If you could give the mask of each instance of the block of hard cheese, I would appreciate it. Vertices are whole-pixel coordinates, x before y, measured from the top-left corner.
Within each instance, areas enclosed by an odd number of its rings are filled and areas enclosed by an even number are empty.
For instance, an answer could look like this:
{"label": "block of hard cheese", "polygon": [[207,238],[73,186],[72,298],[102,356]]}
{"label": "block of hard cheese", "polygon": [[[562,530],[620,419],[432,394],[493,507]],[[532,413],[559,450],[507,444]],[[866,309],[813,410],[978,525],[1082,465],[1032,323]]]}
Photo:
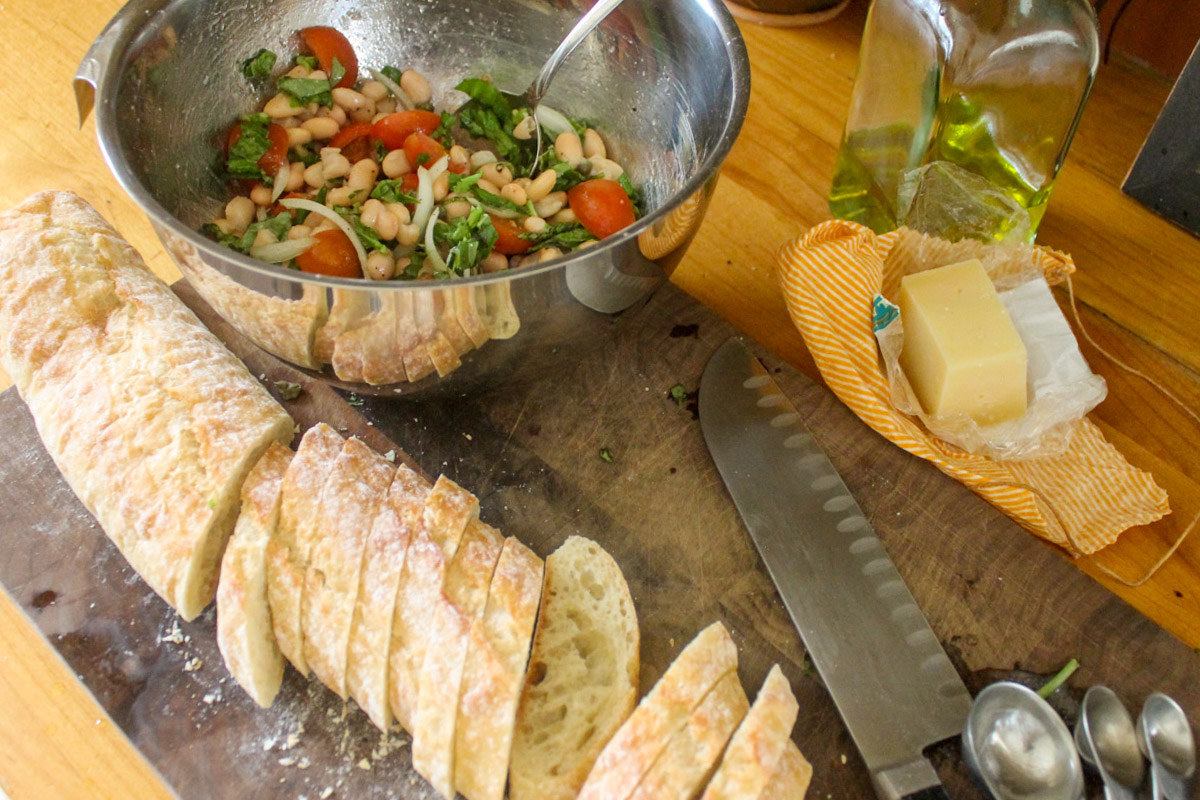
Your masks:
{"label": "block of hard cheese", "polygon": [[984,268],[977,259],[905,276],[901,283],[899,304],[904,335],[900,364],[924,412],[933,415],[965,414],[984,426],[1022,416],[1027,408],[1026,349]]}

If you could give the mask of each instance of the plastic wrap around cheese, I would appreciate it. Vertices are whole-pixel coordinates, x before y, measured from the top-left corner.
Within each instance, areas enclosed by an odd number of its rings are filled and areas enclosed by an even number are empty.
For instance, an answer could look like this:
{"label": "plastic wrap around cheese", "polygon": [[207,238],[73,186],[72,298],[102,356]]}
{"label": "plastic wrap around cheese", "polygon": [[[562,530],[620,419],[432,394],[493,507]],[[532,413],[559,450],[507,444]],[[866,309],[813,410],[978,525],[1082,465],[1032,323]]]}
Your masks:
{"label": "plastic wrap around cheese", "polygon": [[923,410],[930,415],[965,414],[983,426],[1022,416],[1027,408],[1027,350],[980,261],[972,260],[910,275],[902,279],[899,301],[905,336],[899,362]]}

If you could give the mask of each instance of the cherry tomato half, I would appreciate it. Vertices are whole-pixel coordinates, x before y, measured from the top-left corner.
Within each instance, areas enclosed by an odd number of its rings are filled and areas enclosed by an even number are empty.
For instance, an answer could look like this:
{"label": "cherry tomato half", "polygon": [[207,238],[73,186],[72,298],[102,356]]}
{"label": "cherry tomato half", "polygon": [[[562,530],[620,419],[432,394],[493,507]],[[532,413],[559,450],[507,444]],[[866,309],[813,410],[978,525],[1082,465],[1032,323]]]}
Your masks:
{"label": "cherry tomato half", "polygon": [[[267,134],[270,144],[268,150],[259,159],[257,163],[259,167],[267,175],[274,178],[283,167],[288,165],[289,138],[286,129],[273,122],[268,125]],[[241,123],[235,123],[229,131],[226,144],[226,158],[242,135]]]}
{"label": "cherry tomato half", "polygon": [[404,141],[403,148],[410,164],[415,171],[417,167],[422,166],[429,167],[446,155],[446,150],[440,143],[424,133],[419,131],[409,135]]}
{"label": "cherry tomato half", "polygon": [[364,158],[371,156],[373,152],[372,131],[372,123],[356,123],[343,128],[329,140],[327,147],[341,148],[341,154],[347,158],[352,164]]}
{"label": "cherry tomato half", "polygon": [[388,114],[375,122],[372,129],[372,135],[383,143],[389,150],[402,149],[407,138],[414,133],[432,134],[441,124],[441,118],[439,114],[429,111],[415,109]]}
{"label": "cherry tomato half", "polygon": [[350,278],[359,278],[363,276],[357,252],[347,235],[339,228],[325,229],[315,235],[316,241],[310,248],[296,257],[296,264],[303,272]]}
{"label": "cherry tomato half", "polygon": [[615,181],[604,179],[593,179],[579,184],[568,191],[568,203],[581,224],[593,235],[601,239],[609,236],[632,224],[636,220],[632,202],[622,186]]}
{"label": "cherry tomato half", "polygon": [[336,85],[336,87],[353,88],[358,78],[358,60],[353,48],[345,36],[335,29],[327,26],[316,26],[302,29],[299,34],[304,45],[317,59],[321,68],[328,76],[331,72],[335,57],[345,70],[345,74]]}
{"label": "cherry tomato half", "polygon": [[532,247],[532,242],[520,237],[521,230],[513,220],[506,219],[489,214],[493,226],[499,235],[493,247],[493,251],[506,255],[511,255],[525,253]]}
{"label": "cherry tomato half", "polygon": [[415,171],[403,175],[401,179],[401,187],[405,192],[416,193],[419,187],[419,177]]}

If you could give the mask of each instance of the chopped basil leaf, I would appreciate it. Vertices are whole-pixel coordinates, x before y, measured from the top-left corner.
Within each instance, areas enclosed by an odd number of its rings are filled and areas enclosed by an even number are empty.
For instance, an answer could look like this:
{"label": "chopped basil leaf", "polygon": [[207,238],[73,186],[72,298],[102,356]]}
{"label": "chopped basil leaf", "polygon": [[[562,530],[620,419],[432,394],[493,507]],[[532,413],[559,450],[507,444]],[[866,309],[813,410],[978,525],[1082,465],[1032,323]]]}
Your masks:
{"label": "chopped basil leaf", "polygon": [[381,163],[389,152],[386,146],[379,140],[374,140],[376,159]]}
{"label": "chopped basil leaf", "polygon": [[248,79],[252,79],[269,76],[277,60],[276,54],[266,48],[261,48],[254,55],[243,61],[241,66],[243,75]]}
{"label": "chopped basil leaf", "polygon": [[277,241],[283,241],[292,225],[292,217],[290,211],[283,211],[273,217],[269,217],[261,221],[250,224],[240,242],[240,247],[236,248],[248,254],[253,245],[259,231],[265,229],[273,233]]}
{"label": "chopped basil leaf", "polygon": [[447,275],[437,277],[446,277],[471,274],[479,264],[491,251],[498,237],[489,217],[480,207],[474,207],[468,215],[446,222],[439,221],[434,227],[434,239],[437,244],[450,244],[446,259]]}
{"label": "chopped basil leaf", "polygon": [[408,204],[416,203],[417,199],[414,194],[404,191],[401,187],[402,181],[398,179],[385,179],[378,182],[370,196],[385,203],[398,202]]}
{"label": "chopped basil leaf", "polygon": [[629,197],[633,206],[635,217],[641,218],[642,193],[633,186],[627,175],[623,173],[617,180]]}
{"label": "chopped basil leaf", "polygon": [[607,463],[613,463],[614,458],[610,449],[606,447],[602,447],[599,451],[599,458]]}
{"label": "chopped basil leaf", "polygon": [[669,393],[670,398],[677,404],[682,406],[686,402],[688,395],[686,388],[681,384],[677,383],[670,388]]}
{"label": "chopped basil leaf", "polygon": [[427,165],[431,161],[431,157],[429,153],[423,152],[419,153],[416,159],[416,165],[418,167]]}
{"label": "chopped basil leaf", "polygon": [[418,246],[410,256],[409,264],[405,267],[400,276],[405,279],[414,280],[419,277],[426,256],[422,246]]}
{"label": "chopped basil leaf", "polygon": [[345,75],[346,71],[344,67],[335,56],[332,60],[332,64],[329,77],[329,83],[331,88],[337,85]]}
{"label": "chopped basil leaf", "polygon": [[429,135],[434,139],[440,142],[445,148],[449,149],[454,144],[453,139],[451,134],[451,130],[457,119],[454,114],[443,112],[441,115],[441,124]]}
{"label": "chopped basil leaf", "polygon": [[303,66],[311,70],[309,71],[318,69],[319,65],[318,59],[314,56],[300,55],[296,55],[293,62],[297,65]]}
{"label": "chopped basil leaf", "polygon": [[532,252],[551,246],[556,247],[564,252],[576,249],[585,242],[596,238],[578,222],[571,222],[547,226],[541,231],[535,233],[523,232],[519,234],[520,238],[533,242]]}
{"label": "chopped basil leaf", "polygon": [[469,175],[461,175],[448,172],[449,180],[449,188],[451,192],[466,192],[471,190],[482,178],[482,173],[476,173]]}
{"label": "chopped basil leaf", "polygon": [[505,97],[491,82],[478,78],[468,78],[459,83],[455,88],[467,94],[481,106],[491,111],[498,116],[502,117],[510,115],[511,108]]}
{"label": "chopped basil leaf", "polygon": [[499,209],[521,213],[525,213],[526,209],[500,196],[487,191],[475,184],[470,190],[479,201],[485,205],[495,209]]}
{"label": "chopped basil leaf", "polygon": [[567,162],[562,161],[558,161],[551,167],[558,175],[553,191],[566,191],[587,180],[585,176],[577,170],[571,167]]}
{"label": "chopped basil leaf", "polygon": [[289,401],[297,399],[302,392],[302,387],[300,383],[284,381],[272,381],[281,399],[285,401]]}
{"label": "chopped basil leaf", "polygon": [[328,80],[305,78],[297,78],[285,76],[278,80],[278,89],[290,96],[294,105],[305,105],[310,102],[315,102],[324,106],[332,106],[332,98],[331,93],[332,83]]}
{"label": "chopped basil leaf", "polygon": [[257,163],[272,146],[267,132],[270,121],[266,114],[261,113],[242,116],[240,123],[241,135],[230,149],[226,167],[229,178],[238,179],[261,180],[265,182],[272,176],[266,176]]}
{"label": "chopped basil leaf", "polygon": [[225,233],[215,223],[206,223],[200,227],[200,233],[212,239],[222,246],[234,249],[240,249],[241,238],[235,235]]}
{"label": "chopped basil leaf", "polygon": [[402,74],[401,70],[393,66],[388,65],[383,67],[380,72],[399,86]]}

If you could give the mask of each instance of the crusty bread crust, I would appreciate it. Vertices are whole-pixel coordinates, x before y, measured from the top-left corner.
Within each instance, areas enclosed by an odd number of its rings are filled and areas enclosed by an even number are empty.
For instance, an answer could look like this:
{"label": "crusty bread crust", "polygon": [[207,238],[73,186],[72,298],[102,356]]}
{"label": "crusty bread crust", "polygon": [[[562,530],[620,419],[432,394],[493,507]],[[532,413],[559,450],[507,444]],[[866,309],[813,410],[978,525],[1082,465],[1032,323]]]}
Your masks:
{"label": "crusty bread crust", "polygon": [[534,640],[517,717],[512,749],[509,789],[512,800],[568,800],[575,798],[602,749],[631,714],[637,701],[640,641],[636,611],[627,584],[616,562],[596,542],[573,535],[546,560],[543,592]]}
{"label": "crusty bread crust", "polygon": [[671,736],[685,724],[688,717],[720,679],[737,668],[737,649],[722,624],[718,621],[702,631],[680,654],[601,753],[578,796],[578,800],[626,800],[666,746]]}
{"label": "crusty bread crust", "polygon": [[355,437],[346,441],[323,486],[316,529],[317,533],[306,574],[301,617],[305,660],[318,679],[343,699],[347,699],[346,676],[349,642],[360,579],[363,549],[374,518],[396,471],[390,463]]}
{"label": "crusty bread crust", "polygon": [[310,670],[304,655],[301,615],[305,576],[315,534],[314,529],[319,512],[321,491],[328,473],[342,448],[344,440],[334,429],[323,423],[318,423],[306,432],[284,477],[279,520],[275,535],[267,546],[267,589],[276,639],[283,654],[301,674],[307,676]]}
{"label": "crusty bread crust", "polygon": [[675,733],[631,796],[633,800],[692,800],[699,795],[712,773],[730,737],[749,709],[749,704],[736,672],[731,672],[722,677],[691,715],[684,726]]}
{"label": "crusty bread crust", "polygon": [[503,537],[493,528],[477,520],[471,520],[467,525],[458,549],[447,570],[443,588],[435,609],[421,672],[419,696],[413,731],[412,758],[414,769],[423,776],[448,800],[453,797],[455,727],[460,690],[473,628],[479,624],[485,609],[489,586],[504,543]]}
{"label": "crusty bread crust", "polygon": [[401,465],[395,474],[387,495],[374,520],[364,550],[359,593],[351,633],[347,672],[347,690],[381,731],[387,732],[393,720],[388,699],[388,655],[390,650],[392,621],[403,567],[414,528],[411,508],[423,508],[424,494],[429,487],[405,465]]}
{"label": "crusty bread crust", "polygon": [[273,442],[248,475],[241,491],[241,509],[235,529],[223,558],[217,593],[217,641],[224,660],[231,674],[257,704],[265,708],[270,706],[280,687],[284,668],[284,659],[274,638],[266,590],[266,549],[277,522],[282,481],[293,454],[289,449]]}
{"label": "crusty bread crust", "polygon": [[463,676],[455,729],[454,784],[459,793],[470,800],[503,800],[510,759],[517,707],[524,679],[543,583],[543,561],[513,537],[506,540],[492,579],[481,624],[473,626],[467,661]]}
{"label": "crusty bread crust", "polygon": [[759,797],[759,800],[803,800],[809,787],[813,772],[812,768],[795,744],[789,740],[786,745],[778,766],[767,786]]}
{"label": "crusty bread crust", "polygon": [[751,709],[733,736],[718,768],[703,795],[703,800],[740,800],[759,797],[776,771],[787,745],[798,714],[798,704],[780,667],[776,664],[769,673]]}
{"label": "crusty bread crust", "polygon": [[220,560],[236,517],[239,490],[248,471],[272,441],[290,441],[292,421],[271,396],[146,266],[138,254],[86,203],[70,193],[38,193],[0,217],[0,359],[29,407],[45,446],[71,487],[146,583],[187,619],[194,619],[214,597]]}
{"label": "crusty bread crust", "polygon": [[413,731],[420,689],[420,677],[427,644],[430,640],[430,628],[449,562],[454,557],[469,520],[478,518],[479,505],[475,497],[444,476],[440,476],[432,489],[427,493],[421,523],[411,543],[402,576],[393,620],[391,651],[389,657],[389,700],[396,719],[409,733]]}

